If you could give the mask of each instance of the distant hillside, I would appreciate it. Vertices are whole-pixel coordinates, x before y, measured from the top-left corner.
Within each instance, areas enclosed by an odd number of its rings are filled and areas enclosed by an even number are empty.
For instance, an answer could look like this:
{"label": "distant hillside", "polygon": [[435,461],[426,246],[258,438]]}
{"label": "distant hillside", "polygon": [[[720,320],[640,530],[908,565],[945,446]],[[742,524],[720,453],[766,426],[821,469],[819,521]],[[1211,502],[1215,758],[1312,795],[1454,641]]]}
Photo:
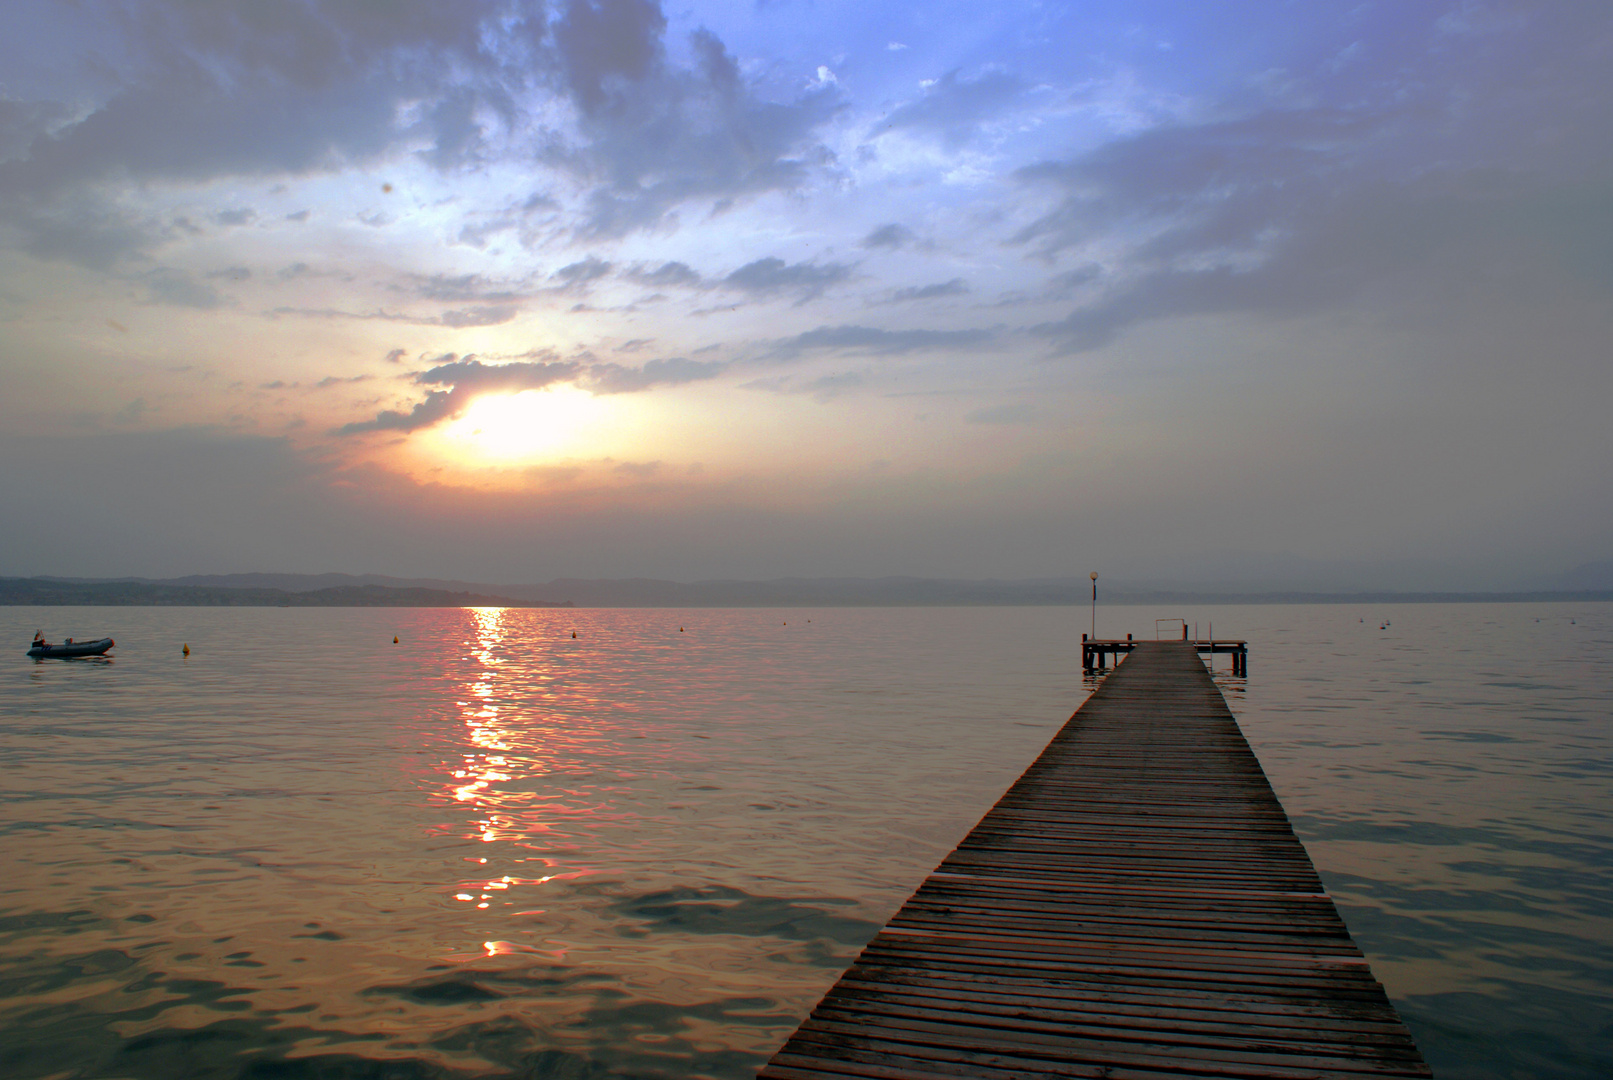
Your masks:
{"label": "distant hillside", "polygon": [[[860,578],[795,578],[685,582],[656,579],[561,579],[539,584],[487,584],[436,579],[406,579],[373,575],[256,573],[200,576],[159,581],[136,579],[0,578],[0,604],[170,605],[183,606],[359,606],[652,607],[671,608],[728,607],[1085,606],[1091,600],[1091,582],[1085,578],[1006,580],[965,580],[906,577]],[[1226,591],[1211,589],[1159,588],[1100,582],[1099,606],[1142,605],[1344,604],[1613,601],[1613,589],[1603,587],[1506,592]]]}
{"label": "distant hillside", "polygon": [[377,585],[339,586],[300,591],[269,588],[238,588],[168,584],[137,581],[74,581],[45,578],[0,578],[0,605],[171,606],[333,607],[571,607],[571,602],[553,602],[415,587],[390,587]]}
{"label": "distant hillside", "polygon": [[[687,583],[653,579],[558,579],[545,584],[498,586],[500,591],[512,596],[565,595],[582,607],[1060,606],[1085,606],[1091,602],[1091,581],[1085,578],[1005,580],[968,580],[888,577],[880,578],[788,578],[763,581],[707,581]],[[1488,602],[1613,601],[1613,589],[1479,593],[1362,591],[1358,592],[1228,591],[1148,588],[1118,582],[1107,585],[1099,581],[1098,606],[1156,604],[1183,605],[1453,603]]]}

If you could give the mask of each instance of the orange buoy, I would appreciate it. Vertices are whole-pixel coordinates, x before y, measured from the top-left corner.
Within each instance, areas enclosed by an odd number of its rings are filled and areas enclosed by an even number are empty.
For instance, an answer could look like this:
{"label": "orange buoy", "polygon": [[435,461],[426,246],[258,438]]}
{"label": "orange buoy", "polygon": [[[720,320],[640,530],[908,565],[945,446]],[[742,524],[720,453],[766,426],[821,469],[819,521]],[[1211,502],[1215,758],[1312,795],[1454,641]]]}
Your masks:
{"label": "orange buoy", "polygon": [[182,654],[187,657],[190,655],[190,649],[188,643],[184,643],[182,649]]}
{"label": "orange buoy", "polygon": [[394,645],[395,644],[399,643],[399,637],[395,635],[393,641]]}

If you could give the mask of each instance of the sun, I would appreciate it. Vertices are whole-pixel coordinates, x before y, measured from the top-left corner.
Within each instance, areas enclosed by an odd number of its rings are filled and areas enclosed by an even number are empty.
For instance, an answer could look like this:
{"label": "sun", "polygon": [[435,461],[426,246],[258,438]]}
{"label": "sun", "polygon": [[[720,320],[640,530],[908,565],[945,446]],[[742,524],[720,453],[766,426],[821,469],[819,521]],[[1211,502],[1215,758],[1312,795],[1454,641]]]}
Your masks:
{"label": "sun", "polygon": [[561,385],[541,389],[479,398],[458,418],[442,429],[441,436],[457,456],[501,463],[517,463],[585,453],[607,419],[607,406],[600,398],[571,386]]}

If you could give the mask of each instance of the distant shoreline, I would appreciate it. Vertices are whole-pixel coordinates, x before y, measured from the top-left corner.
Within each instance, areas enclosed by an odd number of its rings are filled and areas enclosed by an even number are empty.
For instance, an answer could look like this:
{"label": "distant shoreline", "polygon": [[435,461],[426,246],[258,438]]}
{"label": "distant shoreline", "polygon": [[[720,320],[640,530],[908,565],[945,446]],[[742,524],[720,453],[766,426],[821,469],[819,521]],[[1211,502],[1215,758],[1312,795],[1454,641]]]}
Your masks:
{"label": "distant shoreline", "polygon": [[561,608],[574,606],[568,601],[557,602],[515,599],[501,596],[421,588],[398,588],[375,585],[345,586],[297,592],[279,589],[211,587],[122,582],[91,583],[63,582],[47,579],[0,579],[0,606],[281,607],[494,607]]}
{"label": "distant shoreline", "polygon": [[[1088,606],[1092,601],[1084,581],[955,581],[907,578],[857,579],[793,579],[683,583],[647,579],[558,581],[542,585],[480,586],[464,589],[354,579],[352,584],[323,584],[338,575],[238,575],[234,578],[304,581],[317,587],[272,587],[261,584],[194,584],[175,581],[0,578],[0,606],[347,607],[674,608],[883,607],[951,607]],[[1611,602],[1613,590],[1547,590],[1500,592],[1322,592],[1314,591],[1210,592],[1118,588],[1098,600],[1103,607],[1158,605],[1240,606],[1286,604],[1339,605],[1362,604]],[[556,601],[534,595],[539,589],[569,597]]]}

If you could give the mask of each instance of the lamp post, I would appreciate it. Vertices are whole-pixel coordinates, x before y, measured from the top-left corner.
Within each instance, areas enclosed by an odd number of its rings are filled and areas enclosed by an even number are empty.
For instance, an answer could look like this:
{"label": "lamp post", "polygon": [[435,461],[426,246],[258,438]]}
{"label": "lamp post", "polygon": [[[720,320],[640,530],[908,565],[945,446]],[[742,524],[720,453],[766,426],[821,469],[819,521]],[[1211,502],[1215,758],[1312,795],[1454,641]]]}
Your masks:
{"label": "lamp post", "polygon": [[1092,622],[1091,639],[1096,642],[1095,623],[1096,583],[1098,576],[1097,572],[1092,572],[1090,576],[1092,583]]}

